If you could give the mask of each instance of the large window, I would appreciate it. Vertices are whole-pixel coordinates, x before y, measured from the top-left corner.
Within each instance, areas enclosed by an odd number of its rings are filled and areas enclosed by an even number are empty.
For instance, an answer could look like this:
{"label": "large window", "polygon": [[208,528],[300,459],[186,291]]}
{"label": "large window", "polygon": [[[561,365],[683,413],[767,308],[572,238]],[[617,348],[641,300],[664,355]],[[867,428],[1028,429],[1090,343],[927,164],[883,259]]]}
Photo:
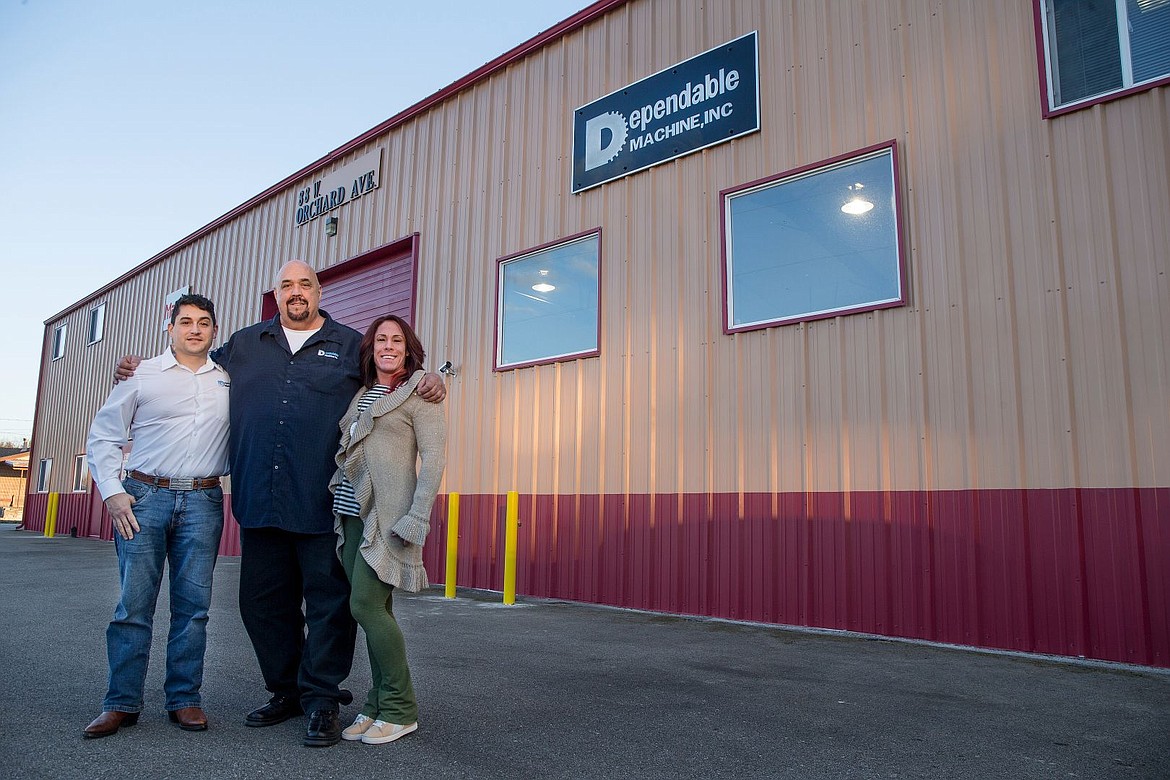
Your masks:
{"label": "large window", "polygon": [[102,303],[90,310],[88,334],[87,344],[92,344],[98,342],[102,339],[104,331],[104,324],[106,304]]}
{"label": "large window", "polygon": [[64,356],[67,330],[67,325],[63,324],[54,329],[52,347],[52,360],[56,360]]}
{"label": "large window", "polygon": [[52,466],[52,458],[42,459],[39,462],[37,485],[36,489],[38,493],[44,493],[49,491],[50,481]]}
{"label": "large window", "polygon": [[1095,102],[1102,97],[1134,88],[1153,85],[1170,77],[1170,0],[1034,0],[1040,4],[1038,20],[1044,47],[1048,111]]}
{"label": "large window", "polygon": [[570,359],[597,354],[599,350],[599,257],[600,231],[499,260],[497,306],[498,315],[495,366],[499,369]]}
{"label": "large window", "polygon": [[892,143],[856,153],[848,158],[821,163],[722,193],[725,270],[725,331],[732,332],[892,306],[904,303],[902,265],[900,248],[895,147]]}

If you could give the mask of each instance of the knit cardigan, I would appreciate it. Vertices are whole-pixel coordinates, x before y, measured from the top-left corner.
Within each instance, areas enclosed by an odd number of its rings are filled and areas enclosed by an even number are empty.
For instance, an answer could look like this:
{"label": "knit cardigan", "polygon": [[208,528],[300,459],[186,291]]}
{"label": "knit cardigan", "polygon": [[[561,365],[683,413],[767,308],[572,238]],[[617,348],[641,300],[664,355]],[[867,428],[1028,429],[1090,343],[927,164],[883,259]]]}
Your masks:
{"label": "knit cardigan", "polygon": [[[430,585],[422,561],[422,547],[430,528],[430,514],[445,466],[446,425],[443,405],[425,401],[413,392],[426,372],[419,370],[399,388],[375,401],[367,410],[359,414],[356,407],[366,388],[359,390],[340,422],[341,436],[336,462],[338,469],[328,485],[333,492],[344,474],[353,486],[363,522],[363,538],[358,551],[381,580],[395,587],[416,592]],[[334,514],[338,556],[345,540],[340,516]],[[416,472],[416,462],[421,454],[421,468]],[[404,546],[391,532],[410,544]]]}

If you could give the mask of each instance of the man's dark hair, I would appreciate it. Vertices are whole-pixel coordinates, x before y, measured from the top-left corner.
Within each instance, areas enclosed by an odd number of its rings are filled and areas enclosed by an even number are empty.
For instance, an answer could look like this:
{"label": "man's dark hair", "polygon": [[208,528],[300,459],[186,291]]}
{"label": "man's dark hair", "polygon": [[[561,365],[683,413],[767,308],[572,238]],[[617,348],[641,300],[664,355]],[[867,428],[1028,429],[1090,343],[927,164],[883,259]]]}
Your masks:
{"label": "man's dark hair", "polygon": [[213,302],[209,299],[201,295],[195,294],[183,294],[174,304],[171,312],[170,321],[172,325],[176,322],[181,305],[190,305],[208,313],[210,316],[213,326],[217,325],[215,311]]}

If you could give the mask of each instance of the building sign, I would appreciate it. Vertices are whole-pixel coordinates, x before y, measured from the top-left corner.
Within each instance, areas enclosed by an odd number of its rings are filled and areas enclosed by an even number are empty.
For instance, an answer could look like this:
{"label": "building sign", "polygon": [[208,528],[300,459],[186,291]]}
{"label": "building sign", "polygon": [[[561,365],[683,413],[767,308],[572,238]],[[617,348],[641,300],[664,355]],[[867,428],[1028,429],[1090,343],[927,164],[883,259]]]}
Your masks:
{"label": "building sign", "polygon": [[574,111],[572,192],[576,193],[675,158],[759,130],[758,50],[757,35],[754,31],[623,88]]}
{"label": "building sign", "polygon": [[299,227],[379,187],[381,152],[380,148],[366,154],[325,176],[303,186],[297,192],[295,216],[295,225]]}
{"label": "building sign", "polygon": [[182,296],[190,293],[190,285],[177,289],[167,294],[164,299],[164,310],[162,326],[164,333],[171,321],[171,317],[175,304],[178,300]]}

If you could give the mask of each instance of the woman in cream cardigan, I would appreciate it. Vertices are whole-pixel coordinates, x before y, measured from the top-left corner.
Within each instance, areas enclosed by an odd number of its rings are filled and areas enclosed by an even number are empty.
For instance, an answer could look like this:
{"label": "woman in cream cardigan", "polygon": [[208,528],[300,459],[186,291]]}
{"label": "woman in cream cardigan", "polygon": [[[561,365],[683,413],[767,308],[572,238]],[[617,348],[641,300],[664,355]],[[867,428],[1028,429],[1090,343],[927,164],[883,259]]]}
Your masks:
{"label": "woman in cream cardigan", "polygon": [[411,326],[394,314],[376,318],[364,335],[359,352],[363,385],[340,422],[341,434],[336,473],[331,481],[339,555],[351,583],[350,609],[365,631],[374,684],[356,721],[342,732],[343,739],[371,744],[388,743],[417,730],[417,706],[408,667],[403,636],[391,608],[394,588],[415,592],[429,585],[422,560],[422,547],[429,530],[429,517],[445,465],[446,422],[442,405],[425,402],[413,392],[422,377],[425,353]]}

